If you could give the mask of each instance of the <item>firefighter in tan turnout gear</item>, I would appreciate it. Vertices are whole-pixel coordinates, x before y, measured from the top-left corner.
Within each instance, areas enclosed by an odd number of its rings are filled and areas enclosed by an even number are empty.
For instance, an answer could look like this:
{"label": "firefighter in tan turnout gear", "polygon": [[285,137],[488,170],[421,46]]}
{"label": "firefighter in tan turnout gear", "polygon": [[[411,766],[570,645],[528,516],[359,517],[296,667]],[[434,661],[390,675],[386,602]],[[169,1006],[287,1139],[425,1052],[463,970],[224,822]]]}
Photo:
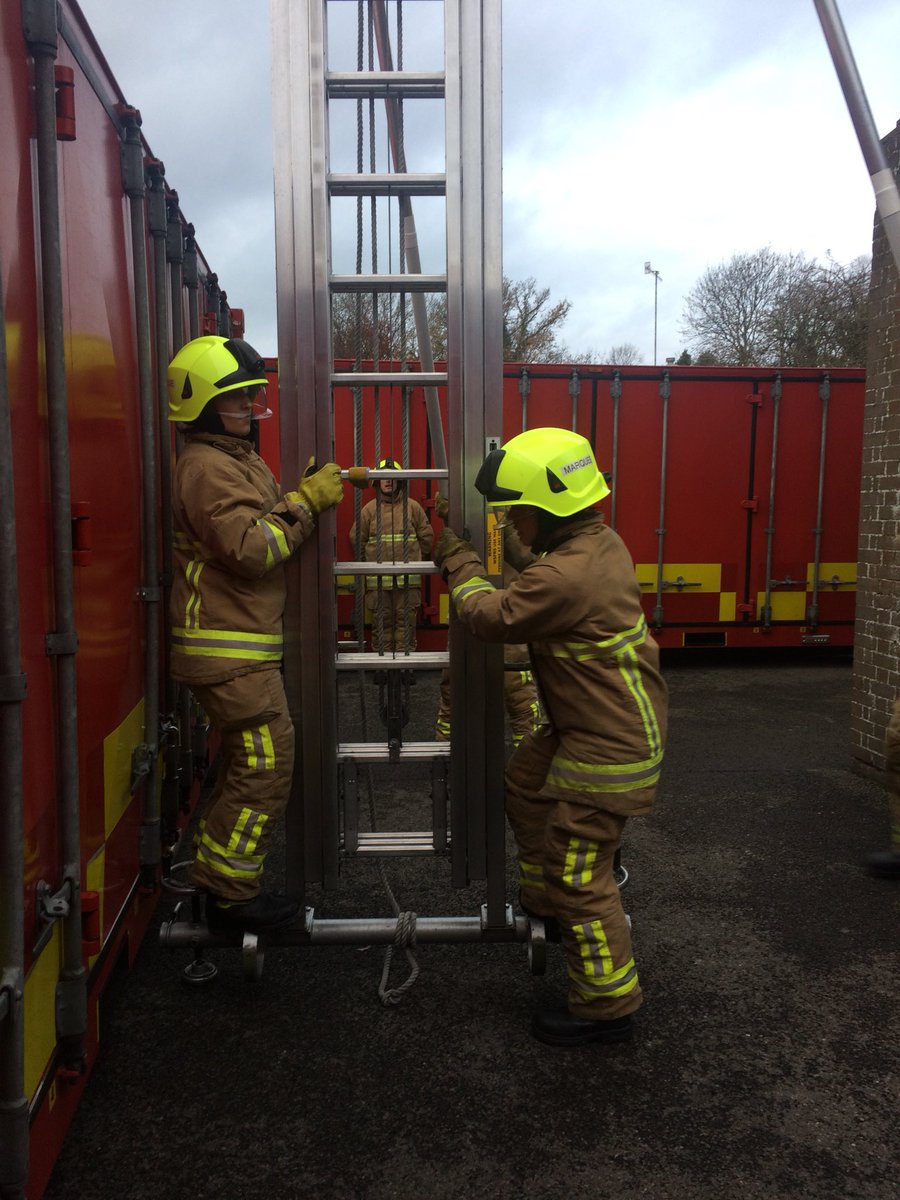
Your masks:
{"label": "firefighter in tan turnout gear", "polygon": [[473,546],[445,528],[433,556],[448,580],[455,610],[470,632],[489,642],[528,642],[546,724],[523,740],[507,764],[506,812],[518,846],[521,904],[528,914],[558,921],[569,976],[568,1007],[538,1013],[531,1024],[535,1037],[549,1044],[561,1046],[627,1040],[641,995],[628,926],[614,877],[614,858],[628,817],[649,812],[657,789],[665,741],[667,692],[659,670],[659,651],[647,628],[631,558],[622,541],[593,506],[609,492],[588,440],[565,429],[527,430],[487,456],[476,480],[476,487],[538,557],[509,586],[495,590]]}
{"label": "firefighter in tan turnout gear", "polygon": [[[434,542],[434,532],[420,503],[407,495],[406,481],[388,478],[376,480],[376,497],[363,506],[358,523],[351,525],[349,537],[355,553],[362,553],[362,561],[392,564],[429,560]],[[421,576],[417,574],[380,574],[366,577],[365,607],[372,619],[372,647],[377,651],[413,651],[416,647],[416,614],[421,601]],[[394,458],[384,458],[378,462],[378,470],[401,470],[399,463]]]}
{"label": "firefighter in tan turnout gear", "polygon": [[265,364],[246,341],[204,335],[183,346],[168,369],[169,420],[180,423],[186,438],[173,478],[174,566],[171,599],[171,667],[173,678],[188,685],[220,736],[222,758],[218,779],[200,825],[191,872],[192,883],[207,893],[206,910],[209,929],[220,932],[271,928],[289,921],[300,908],[296,900],[261,890],[261,877],[273,827],[286,806],[293,766],[294,735],[281,675],[285,594],[284,564],[316,527],[316,515],[340,502],[344,493],[338,466],[331,462],[315,472],[311,464],[295,491],[283,493],[251,442],[252,421],[271,415],[264,402]]}

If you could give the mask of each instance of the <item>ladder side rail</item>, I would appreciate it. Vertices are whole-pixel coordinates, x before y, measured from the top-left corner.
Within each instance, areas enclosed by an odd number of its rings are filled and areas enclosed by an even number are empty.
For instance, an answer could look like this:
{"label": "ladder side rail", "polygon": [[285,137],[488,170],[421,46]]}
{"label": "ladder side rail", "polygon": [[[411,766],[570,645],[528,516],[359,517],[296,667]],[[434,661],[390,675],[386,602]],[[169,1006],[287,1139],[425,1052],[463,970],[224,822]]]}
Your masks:
{"label": "ladder side rail", "polygon": [[[503,345],[502,289],[502,217],[501,38],[502,0],[486,0],[470,8],[471,15],[480,23],[482,53],[480,57],[481,86],[477,97],[481,105],[482,149],[482,181],[480,211],[483,228],[481,250],[483,321],[482,336],[484,345],[482,391],[484,398],[484,436],[502,435]],[[486,753],[485,774],[485,817],[484,834],[487,858],[487,926],[496,928],[506,925],[506,824],[504,799],[505,737],[503,690],[503,647],[489,647],[485,693],[491,697],[485,731]]]}
{"label": "ladder side rail", "polygon": [[[499,154],[499,5],[492,0],[448,0],[445,5],[446,89],[448,312],[448,400],[454,483],[451,469],[451,526],[467,532],[484,561],[485,543],[484,504],[473,483],[485,453],[486,437],[501,434],[502,324],[488,333],[488,313],[499,322],[502,280],[500,270],[499,160],[493,173],[486,165],[486,151]],[[493,878],[489,880],[489,923],[501,922],[505,832],[501,798],[504,756],[501,647],[481,643],[462,628],[451,613],[451,723],[452,875],[457,886],[487,877],[490,860]],[[484,91],[496,86],[496,104],[485,103]],[[490,840],[488,834],[488,795],[495,807],[492,811]],[[485,118],[497,125],[487,131]]]}
{"label": "ladder side rail", "polygon": [[[330,315],[327,276],[330,250],[327,187],[328,124],[324,74],[309,67],[326,62],[325,0],[273,0],[273,105],[282,473],[287,482],[300,478],[309,453],[321,464],[333,457]],[[286,821],[288,889],[302,894],[304,882],[336,882],[338,874],[336,679],[331,662],[310,648],[335,645],[336,629],[332,566],[336,519],[331,511],[318,518],[318,529],[288,567],[288,598],[285,616],[285,684],[297,735],[294,777]]]}

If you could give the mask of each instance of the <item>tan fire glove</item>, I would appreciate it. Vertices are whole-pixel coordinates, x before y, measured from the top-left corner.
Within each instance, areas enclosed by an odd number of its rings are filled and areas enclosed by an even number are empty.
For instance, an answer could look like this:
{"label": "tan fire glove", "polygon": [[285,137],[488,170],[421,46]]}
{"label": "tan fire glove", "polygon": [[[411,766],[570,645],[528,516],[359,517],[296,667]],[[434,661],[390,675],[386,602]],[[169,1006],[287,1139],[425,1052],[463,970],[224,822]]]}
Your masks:
{"label": "tan fire glove", "polygon": [[327,463],[322,468],[315,470],[315,458],[311,456],[303,477],[298,484],[296,491],[285,494],[287,500],[304,504],[313,514],[318,514],[339,504],[343,498],[343,486],[340,466],[335,463]]}
{"label": "tan fire glove", "polygon": [[471,543],[461,538],[451,529],[445,526],[433,550],[433,560],[440,569],[447,559],[462,551],[468,552],[477,558],[477,553]]}
{"label": "tan fire glove", "polygon": [[434,509],[436,516],[445,521],[447,520],[449,513],[449,500],[439,491],[435,494],[434,501]]}

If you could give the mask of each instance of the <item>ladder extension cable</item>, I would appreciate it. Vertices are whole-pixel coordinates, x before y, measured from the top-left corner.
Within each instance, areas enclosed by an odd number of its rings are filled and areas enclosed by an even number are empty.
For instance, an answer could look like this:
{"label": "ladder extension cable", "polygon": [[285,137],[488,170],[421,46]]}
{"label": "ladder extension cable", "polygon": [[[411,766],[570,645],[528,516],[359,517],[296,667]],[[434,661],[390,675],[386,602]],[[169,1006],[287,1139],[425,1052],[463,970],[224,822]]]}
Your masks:
{"label": "ladder extension cable", "polygon": [[[386,1007],[400,1005],[405,994],[415,983],[420,973],[420,969],[414,953],[417,914],[413,911],[402,911],[390,885],[383,862],[379,861],[379,875],[397,921],[393,945],[387,946],[378,993],[382,1003]],[[397,987],[387,987],[395,947],[403,947],[411,971],[406,980]],[[366,774],[371,830],[377,831],[374,778],[371,764],[368,764]],[[360,703],[364,741],[368,739],[368,727],[365,698],[365,672],[360,670],[358,674],[360,685]]]}

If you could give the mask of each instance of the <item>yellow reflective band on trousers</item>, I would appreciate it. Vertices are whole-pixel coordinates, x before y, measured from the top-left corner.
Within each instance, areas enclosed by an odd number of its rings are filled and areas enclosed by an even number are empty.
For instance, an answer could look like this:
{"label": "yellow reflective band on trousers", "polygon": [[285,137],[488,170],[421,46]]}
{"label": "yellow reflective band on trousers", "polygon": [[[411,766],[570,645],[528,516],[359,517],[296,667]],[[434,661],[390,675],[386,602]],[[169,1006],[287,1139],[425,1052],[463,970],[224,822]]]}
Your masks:
{"label": "yellow reflective band on trousers", "polygon": [[248,808],[243,808],[240,814],[228,842],[227,851],[232,854],[251,855],[256,851],[263,828],[268,818],[267,814],[260,813]]}
{"label": "yellow reflective band on trousers", "polygon": [[283,636],[279,634],[246,633],[241,631],[200,629],[186,627],[172,630],[171,640],[173,649],[189,655],[226,658],[247,659],[254,661],[280,661],[283,653]]}
{"label": "yellow reflective band on trousers", "polygon": [[563,883],[571,887],[582,887],[587,885],[593,877],[592,869],[596,861],[598,847],[598,843],[577,838],[572,838],[569,843],[562,878]]}
{"label": "yellow reflective band on trousers", "polygon": [[268,723],[256,728],[244,730],[242,734],[247,760],[247,764],[250,769],[271,770],[275,768],[275,757],[271,734]]}
{"label": "yellow reflective band on trousers", "polygon": [[469,597],[478,592],[496,590],[490,582],[482,577],[476,576],[461,584],[452,590],[451,597],[458,613],[462,606]]}
{"label": "yellow reflective band on trousers", "polygon": [[620,997],[634,990],[638,982],[637,970],[632,957],[620,969],[614,969],[607,939],[601,921],[597,920],[572,927],[581,957],[581,970],[577,971],[570,964],[568,973],[575,989],[587,1000],[603,997]]}
{"label": "yellow reflective band on trousers", "polygon": [[528,888],[534,890],[546,891],[543,875],[543,867],[539,864],[529,863],[519,858],[519,884],[520,888]]}
{"label": "yellow reflective band on trousers", "polygon": [[258,523],[263,532],[267,542],[266,567],[269,569],[286,560],[290,557],[290,550],[283,530],[275,523],[262,518]]}
{"label": "yellow reflective band on trousers", "polygon": [[227,878],[249,880],[256,879],[262,874],[265,855],[253,853],[267,816],[243,808],[226,846],[213,840],[204,828],[196,854],[197,861],[206,864],[213,873]]}

